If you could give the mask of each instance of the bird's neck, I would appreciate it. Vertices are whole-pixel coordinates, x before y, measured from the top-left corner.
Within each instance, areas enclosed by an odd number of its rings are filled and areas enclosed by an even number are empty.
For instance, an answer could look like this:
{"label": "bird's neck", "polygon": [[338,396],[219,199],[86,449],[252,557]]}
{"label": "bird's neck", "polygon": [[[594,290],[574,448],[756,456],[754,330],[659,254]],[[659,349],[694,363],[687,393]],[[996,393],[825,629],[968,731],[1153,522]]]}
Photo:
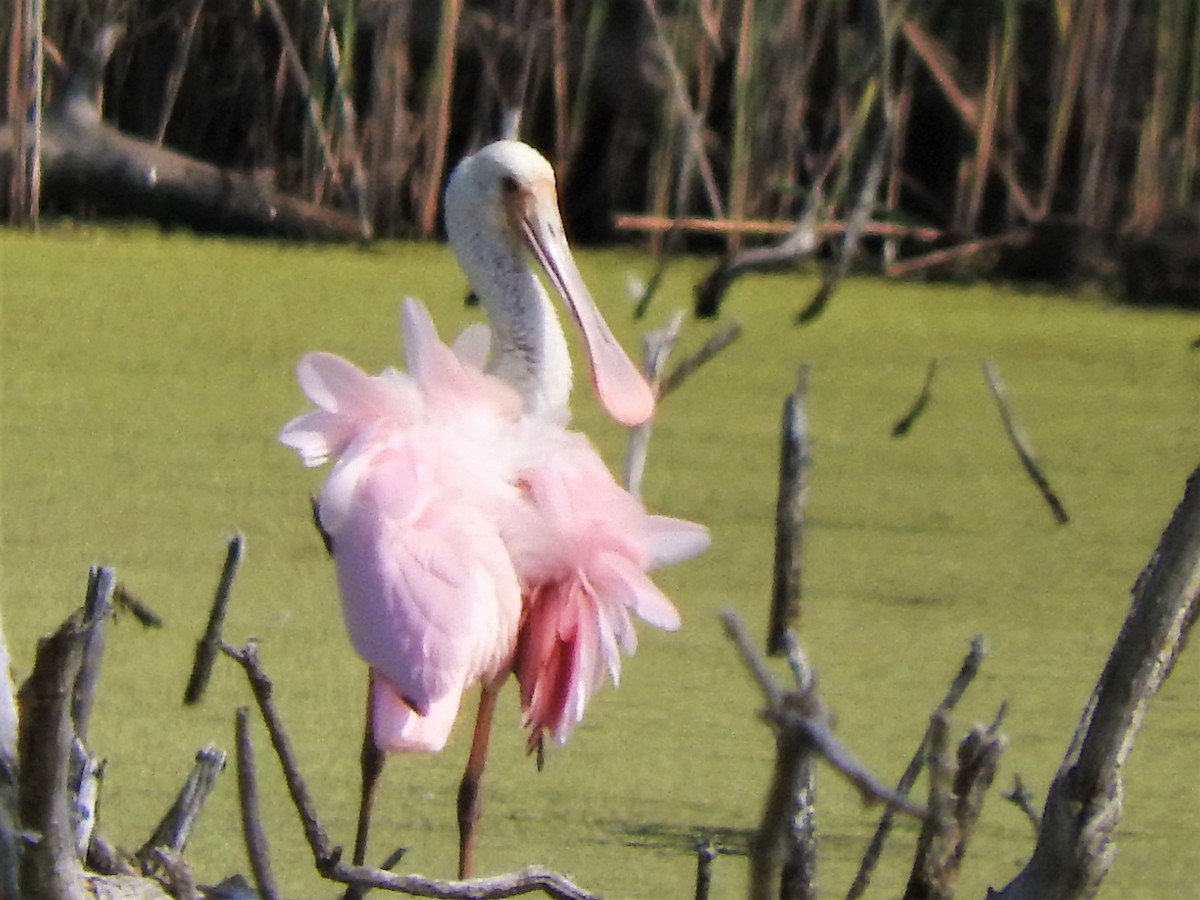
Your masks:
{"label": "bird's neck", "polygon": [[551,301],[520,247],[511,242],[492,241],[486,253],[460,255],[460,262],[489,318],[491,329],[491,354],[487,370],[513,386],[522,397],[526,412],[539,415],[566,407],[572,384],[571,364],[565,335]]}

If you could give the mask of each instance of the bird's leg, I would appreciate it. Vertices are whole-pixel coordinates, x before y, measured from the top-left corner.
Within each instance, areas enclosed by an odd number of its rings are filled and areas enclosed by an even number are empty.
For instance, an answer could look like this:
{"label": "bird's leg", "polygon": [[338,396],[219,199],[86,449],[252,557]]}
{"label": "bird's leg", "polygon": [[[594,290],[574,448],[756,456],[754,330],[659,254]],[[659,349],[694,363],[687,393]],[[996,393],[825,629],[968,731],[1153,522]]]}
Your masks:
{"label": "bird's leg", "polygon": [[481,807],[480,788],[488,750],[488,745],[498,688],[485,685],[481,694],[468,761],[460,785],[457,802],[457,810],[459,830],[459,878],[464,879],[470,877],[472,871],[474,842],[474,827],[480,815]]}
{"label": "bird's leg", "polygon": [[368,831],[375,792],[384,763],[385,754],[375,745],[373,719],[373,673],[368,687],[363,741],[360,760],[362,776],[360,802],[353,858],[354,865],[361,866],[365,863]]}

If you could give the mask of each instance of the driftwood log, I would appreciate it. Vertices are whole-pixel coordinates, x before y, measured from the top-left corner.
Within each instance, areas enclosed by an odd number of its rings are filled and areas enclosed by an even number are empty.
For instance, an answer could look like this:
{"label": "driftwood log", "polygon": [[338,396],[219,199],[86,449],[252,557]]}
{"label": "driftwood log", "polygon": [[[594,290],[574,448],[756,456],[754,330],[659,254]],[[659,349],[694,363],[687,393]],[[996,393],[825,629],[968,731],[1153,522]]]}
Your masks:
{"label": "driftwood log", "polygon": [[[354,241],[361,237],[359,222],[349,213],[321,207],[282,193],[250,175],[224,169],[125,134],[69,106],[52,111],[42,127],[41,192],[43,205],[77,209],[82,204],[208,232],[269,236],[326,241]],[[0,183],[8,183],[14,147],[13,128],[0,125]]]}

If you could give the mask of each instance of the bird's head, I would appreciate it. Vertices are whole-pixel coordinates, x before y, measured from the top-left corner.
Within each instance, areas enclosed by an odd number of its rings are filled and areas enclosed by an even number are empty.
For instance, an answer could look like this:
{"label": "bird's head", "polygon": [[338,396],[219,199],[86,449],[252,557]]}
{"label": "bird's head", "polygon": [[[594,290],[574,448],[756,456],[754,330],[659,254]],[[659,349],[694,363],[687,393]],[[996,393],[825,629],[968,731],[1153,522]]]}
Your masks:
{"label": "bird's head", "polygon": [[[549,162],[528,144],[504,139],[488,145],[459,164],[450,178],[445,197],[446,232],[460,254],[473,237],[483,233],[525,250],[536,259],[556,293],[561,297],[580,329],[589,360],[592,384],[599,400],[611,416],[627,426],[641,424],[653,414],[654,396],[644,377],[627,356],[608,327],[584,283],[566,239],[559,210],[554,172]],[[475,285],[477,293],[485,286]]]}

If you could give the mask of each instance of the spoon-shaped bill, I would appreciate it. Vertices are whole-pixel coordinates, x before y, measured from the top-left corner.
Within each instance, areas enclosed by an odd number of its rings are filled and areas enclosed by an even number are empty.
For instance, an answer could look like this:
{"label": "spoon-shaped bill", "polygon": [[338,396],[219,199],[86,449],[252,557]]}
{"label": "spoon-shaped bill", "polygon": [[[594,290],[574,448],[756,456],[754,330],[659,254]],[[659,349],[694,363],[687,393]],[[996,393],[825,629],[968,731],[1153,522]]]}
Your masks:
{"label": "spoon-shaped bill", "polygon": [[581,331],[589,361],[593,386],[600,402],[613,418],[629,428],[643,423],[653,414],[655,402],[650,386],[613,335],[585,285],[564,236],[556,209],[545,210],[536,200],[527,204],[519,223],[521,235],[571,312]]}

